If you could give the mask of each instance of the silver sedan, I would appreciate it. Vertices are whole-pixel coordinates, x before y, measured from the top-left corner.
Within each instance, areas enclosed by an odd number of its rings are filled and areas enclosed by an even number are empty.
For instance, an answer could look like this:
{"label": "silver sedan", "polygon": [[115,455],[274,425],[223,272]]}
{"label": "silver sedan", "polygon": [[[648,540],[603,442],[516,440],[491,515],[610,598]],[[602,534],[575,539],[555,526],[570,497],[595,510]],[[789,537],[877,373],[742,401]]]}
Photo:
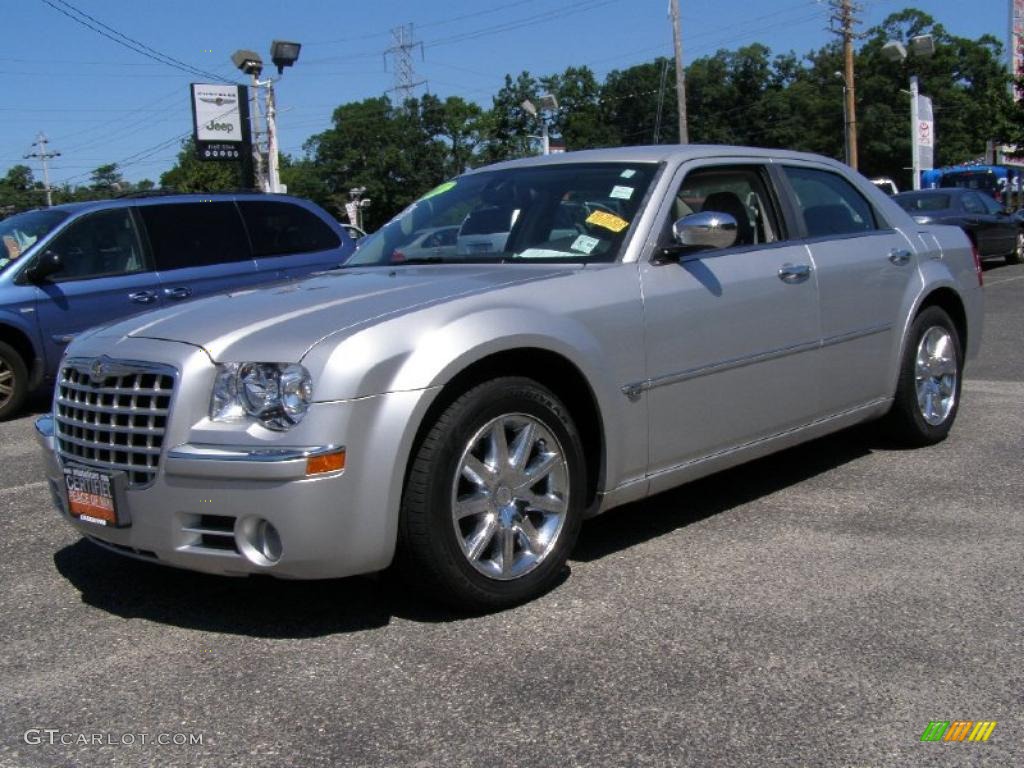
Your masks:
{"label": "silver sedan", "polygon": [[[966,237],[956,228],[919,225],[867,181],[840,164],[814,155],[742,148],[687,146],[589,151],[501,164],[472,172],[438,186],[365,241],[347,265],[308,280],[193,302],[94,330],[72,341],[62,365],[52,413],[37,423],[55,504],[65,520],[97,544],[132,557],[219,574],[265,573],[288,578],[327,578],[383,570],[396,561],[413,584],[431,596],[479,610],[528,600],[557,582],[584,518],[713,472],[863,421],[880,418],[897,438],[921,446],[945,439],[958,411],[963,365],[979,350],[982,276]],[[442,230],[458,245],[429,252],[408,247]]]}

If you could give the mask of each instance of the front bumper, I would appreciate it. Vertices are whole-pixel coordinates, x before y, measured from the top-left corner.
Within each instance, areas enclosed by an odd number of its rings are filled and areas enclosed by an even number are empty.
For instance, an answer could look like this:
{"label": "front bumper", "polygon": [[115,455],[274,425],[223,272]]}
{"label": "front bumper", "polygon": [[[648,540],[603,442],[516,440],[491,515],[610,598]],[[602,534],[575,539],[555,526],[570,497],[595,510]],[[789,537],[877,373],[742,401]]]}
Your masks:
{"label": "front bumper", "polygon": [[[98,544],[133,557],[208,573],[234,575],[261,573],[284,578],[307,579],[334,578],[382,570],[389,565],[394,553],[402,476],[415,422],[430,401],[426,390],[314,404],[301,424],[286,434],[251,428],[231,431],[207,421],[202,413],[209,398],[207,382],[191,387],[188,373],[198,365],[194,360],[181,366],[184,375],[171,413],[163,455],[151,484],[125,488],[118,495],[119,508],[126,509],[130,524],[122,529],[73,518],[67,509],[62,460],[55,446],[53,417],[45,415],[36,421],[36,435],[44,454],[46,475],[55,506],[68,524]],[[281,556],[275,563],[259,557],[251,542],[261,520],[271,523],[280,536]],[[347,443],[345,468],[307,476],[307,458],[337,451]]]}

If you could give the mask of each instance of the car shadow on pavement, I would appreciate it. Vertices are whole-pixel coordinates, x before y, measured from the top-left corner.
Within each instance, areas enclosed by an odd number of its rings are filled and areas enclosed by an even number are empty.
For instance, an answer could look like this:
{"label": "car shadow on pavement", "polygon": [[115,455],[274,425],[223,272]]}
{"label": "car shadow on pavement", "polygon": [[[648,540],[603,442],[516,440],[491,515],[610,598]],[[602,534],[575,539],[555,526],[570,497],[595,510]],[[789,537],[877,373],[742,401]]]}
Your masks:
{"label": "car shadow on pavement", "polygon": [[712,475],[646,499],[619,507],[585,523],[571,560],[588,562],[634,546],[796,484],[869,454],[875,448],[895,449],[880,435],[876,425],[868,424],[843,431]]}
{"label": "car shadow on pavement", "polygon": [[[126,558],[82,539],[54,554],[56,569],[81,593],[82,602],[123,618],[137,618],[184,628],[275,639],[301,639],[382,628],[394,617],[425,623],[455,621],[471,616],[434,604],[410,589],[394,573],[321,581],[290,581],[261,576],[234,578],[197,573]],[[874,428],[855,428],[764,458],[620,508],[585,523],[571,561],[591,561],[631,547],[810,478],[870,453],[873,448],[884,447]],[[566,567],[558,584],[570,575]]]}

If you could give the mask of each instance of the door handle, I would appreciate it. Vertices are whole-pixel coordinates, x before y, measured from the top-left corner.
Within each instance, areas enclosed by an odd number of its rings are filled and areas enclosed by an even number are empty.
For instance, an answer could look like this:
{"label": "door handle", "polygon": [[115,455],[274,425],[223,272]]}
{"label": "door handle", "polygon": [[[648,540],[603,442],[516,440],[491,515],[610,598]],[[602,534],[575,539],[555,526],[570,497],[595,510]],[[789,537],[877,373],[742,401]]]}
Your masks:
{"label": "door handle", "polygon": [[193,294],[191,288],[183,286],[168,288],[164,288],[164,293],[169,299],[180,300],[188,298]]}
{"label": "door handle", "polygon": [[892,249],[889,254],[889,261],[895,265],[901,266],[909,263],[911,255],[909,251],[904,249]]}
{"label": "door handle", "polygon": [[800,283],[805,281],[810,277],[811,268],[809,265],[801,264],[795,264],[786,263],[781,266],[778,271],[778,277],[784,282],[790,284]]}
{"label": "door handle", "polygon": [[145,291],[140,291],[129,294],[128,298],[133,302],[143,304],[149,304],[155,302],[158,297],[155,291],[143,290]]}

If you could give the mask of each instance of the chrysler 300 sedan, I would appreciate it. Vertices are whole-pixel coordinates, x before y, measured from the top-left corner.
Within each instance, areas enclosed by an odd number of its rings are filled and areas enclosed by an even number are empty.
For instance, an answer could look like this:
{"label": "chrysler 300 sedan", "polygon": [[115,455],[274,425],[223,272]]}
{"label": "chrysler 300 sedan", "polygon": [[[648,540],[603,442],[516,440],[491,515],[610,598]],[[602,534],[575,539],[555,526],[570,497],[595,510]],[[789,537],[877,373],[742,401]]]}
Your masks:
{"label": "chrysler 300 sedan", "polygon": [[[367,239],[344,266],[296,283],[249,290],[152,312],[77,336],[62,359],[52,413],[36,422],[54,501],[65,521],[100,546],[131,557],[210,573],[316,579],[379,571],[396,562],[413,583],[435,597],[479,610],[534,597],[557,581],[585,518],[719,470],[860,422],[882,418],[893,435],[913,445],[944,440],[957,414],[964,364],[980,347],[981,271],[962,230],[918,224],[868,181],[837,162],[809,154],[718,146],[663,146],[580,152],[509,162],[470,172],[435,188]],[[501,231],[469,246],[410,257],[407,246],[429,230],[474,228],[482,220],[502,223]]]}

